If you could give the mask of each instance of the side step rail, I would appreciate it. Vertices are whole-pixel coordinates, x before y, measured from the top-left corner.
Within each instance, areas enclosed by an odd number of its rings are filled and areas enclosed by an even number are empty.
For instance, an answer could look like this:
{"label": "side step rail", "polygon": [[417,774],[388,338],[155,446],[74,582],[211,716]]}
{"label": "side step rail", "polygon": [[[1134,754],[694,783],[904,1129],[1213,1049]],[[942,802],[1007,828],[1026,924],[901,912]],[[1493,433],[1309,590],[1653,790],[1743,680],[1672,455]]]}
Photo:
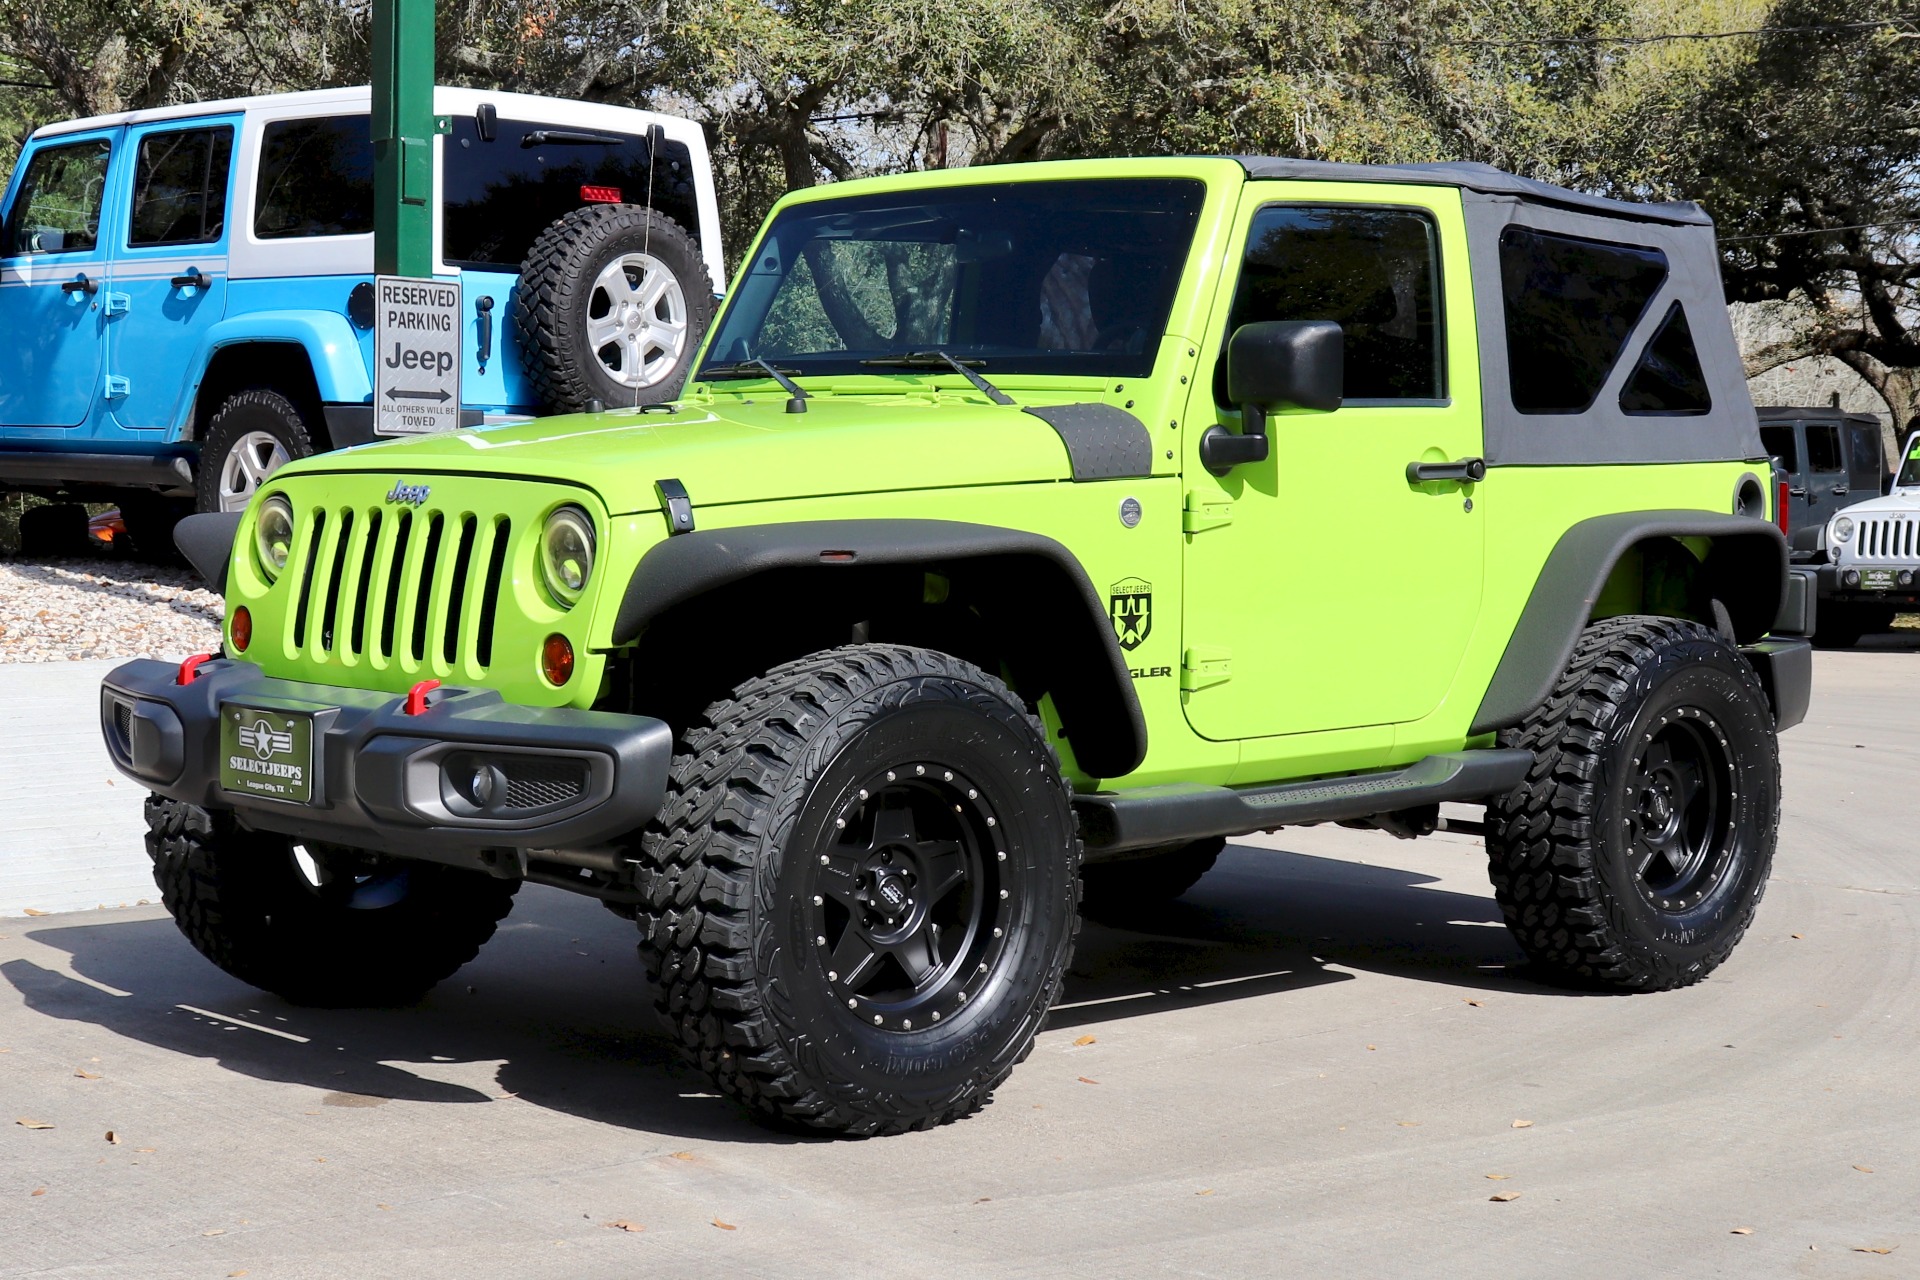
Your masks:
{"label": "side step rail", "polygon": [[1526,750],[1491,748],[1433,755],[1396,770],[1247,788],[1178,784],[1082,795],[1075,799],[1089,862],[1124,851],[1220,836],[1234,836],[1291,825],[1357,819],[1442,802],[1481,800],[1521,785],[1533,760]]}

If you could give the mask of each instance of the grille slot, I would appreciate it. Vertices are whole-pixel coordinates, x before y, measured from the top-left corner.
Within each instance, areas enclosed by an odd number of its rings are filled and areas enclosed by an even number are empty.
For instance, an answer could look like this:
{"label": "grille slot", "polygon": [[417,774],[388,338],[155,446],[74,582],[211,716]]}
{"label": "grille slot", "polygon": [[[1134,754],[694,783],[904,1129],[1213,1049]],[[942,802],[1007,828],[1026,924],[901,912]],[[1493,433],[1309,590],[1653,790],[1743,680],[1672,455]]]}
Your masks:
{"label": "grille slot", "polygon": [[470,568],[477,533],[478,523],[472,515],[463,515],[460,520],[460,535],[452,566],[452,581],[442,642],[442,657],[449,666],[456,661],[459,643],[459,632]]}
{"label": "grille slot", "polygon": [[491,666],[494,624],[511,527],[511,521],[503,515],[494,522],[491,547],[476,631],[476,660],[482,668]]}
{"label": "grille slot", "polygon": [[444,521],[440,512],[432,512],[427,519],[426,541],[419,570],[413,606],[411,634],[409,654],[416,663],[426,658],[426,641],[429,611],[436,579],[435,571],[438,566],[440,545]]}
{"label": "grille slot", "polygon": [[352,619],[349,631],[350,652],[357,657],[366,654],[367,598],[372,588],[383,521],[381,512],[376,509],[369,512],[365,532],[361,542],[362,551],[355,569],[356,588],[351,599]]}
{"label": "grille slot", "polygon": [[326,510],[315,510],[312,514],[312,530],[306,542],[304,568],[298,598],[294,627],[294,639],[296,647],[305,647],[311,594],[314,586],[316,565],[321,553],[327,522]]}
{"label": "grille slot", "polygon": [[509,810],[530,810],[566,803],[577,799],[584,793],[587,782],[587,767],[579,760],[507,757],[500,760],[500,766],[507,779],[507,789],[503,807]]}
{"label": "grille slot", "polygon": [[413,518],[410,511],[401,510],[396,521],[396,534],[391,552],[384,557],[384,571],[386,575],[386,588],[381,617],[379,656],[385,660],[394,656],[394,639],[403,570],[412,533]]}
{"label": "grille slot", "polygon": [[113,724],[121,752],[130,754],[131,740],[131,728],[133,720],[133,707],[128,703],[115,700],[113,707]]}

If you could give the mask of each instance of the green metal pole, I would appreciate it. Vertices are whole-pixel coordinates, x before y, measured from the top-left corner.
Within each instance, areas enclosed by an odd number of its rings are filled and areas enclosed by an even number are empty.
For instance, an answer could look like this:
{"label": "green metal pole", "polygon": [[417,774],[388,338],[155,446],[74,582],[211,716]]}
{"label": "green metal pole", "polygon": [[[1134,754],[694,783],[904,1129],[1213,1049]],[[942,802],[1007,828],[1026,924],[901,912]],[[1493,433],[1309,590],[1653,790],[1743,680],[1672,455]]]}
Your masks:
{"label": "green metal pole", "polygon": [[438,129],[433,110],[435,0],[374,0],[371,128],[374,155],[375,233],[375,269],[378,274],[423,277],[433,275],[432,232],[432,140]]}

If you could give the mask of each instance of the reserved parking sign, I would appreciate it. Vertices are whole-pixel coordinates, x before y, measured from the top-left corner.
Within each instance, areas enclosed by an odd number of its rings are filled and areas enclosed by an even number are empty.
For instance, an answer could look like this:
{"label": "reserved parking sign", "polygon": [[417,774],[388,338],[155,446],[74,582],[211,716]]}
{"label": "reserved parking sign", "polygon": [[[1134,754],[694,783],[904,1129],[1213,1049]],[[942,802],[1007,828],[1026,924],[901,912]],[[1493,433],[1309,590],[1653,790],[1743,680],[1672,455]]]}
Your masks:
{"label": "reserved parking sign", "polygon": [[457,429],[461,405],[460,333],[462,292],[459,281],[376,276],[375,371],[375,433],[385,435],[416,434]]}

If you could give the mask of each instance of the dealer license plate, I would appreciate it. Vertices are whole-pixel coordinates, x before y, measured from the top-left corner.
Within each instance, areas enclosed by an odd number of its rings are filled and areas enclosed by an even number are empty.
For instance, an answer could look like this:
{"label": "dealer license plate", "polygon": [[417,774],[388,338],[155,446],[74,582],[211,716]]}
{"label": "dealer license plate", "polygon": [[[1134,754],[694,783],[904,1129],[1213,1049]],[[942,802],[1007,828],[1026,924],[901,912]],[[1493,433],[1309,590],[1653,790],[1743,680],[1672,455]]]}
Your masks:
{"label": "dealer license plate", "polygon": [[221,787],[231,792],[302,803],[312,802],[313,723],[311,714],[224,704],[221,709]]}
{"label": "dealer license plate", "polygon": [[1867,590],[1892,590],[1895,586],[1895,570],[1888,568],[1871,568],[1862,570],[1861,586]]}

